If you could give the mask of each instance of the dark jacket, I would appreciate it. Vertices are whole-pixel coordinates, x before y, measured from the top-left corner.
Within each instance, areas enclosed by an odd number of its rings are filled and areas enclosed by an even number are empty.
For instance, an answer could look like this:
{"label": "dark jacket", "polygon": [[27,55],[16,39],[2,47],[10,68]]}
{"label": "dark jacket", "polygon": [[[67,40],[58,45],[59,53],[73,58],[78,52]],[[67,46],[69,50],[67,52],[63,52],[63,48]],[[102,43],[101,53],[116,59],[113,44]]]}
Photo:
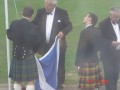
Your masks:
{"label": "dark jacket", "polygon": [[[51,32],[49,44],[46,43],[46,19],[47,15],[46,13],[46,9],[44,8],[38,10],[35,18],[33,22],[35,24],[39,26],[40,33],[42,37],[42,45],[39,45],[43,47],[39,47],[43,49],[42,52],[44,55],[47,51],[52,45],[55,39],[55,37],[61,30],[64,34],[64,37],[62,39],[60,43],[61,43],[61,48],[65,50],[66,50],[67,47],[66,42],[66,36],[72,29],[72,25],[68,17],[67,11],[64,10],[57,7],[56,8],[54,17],[53,24]],[[49,48],[46,48],[47,47]]]}
{"label": "dark jacket", "polygon": [[[99,29],[101,30],[104,40],[104,46],[102,50],[101,51],[100,56],[102,61],[105,61],[106,60],[112,63],[113,62],[118,59],[120,59],[119,55],[117,54],[120,54],[120,52],[118,53],[119,52],[115,49],[117,48],[112,46],[112,41],[117,41],[117,37],[114,31],[110,18],[108,16],[108,18],[102,21],[99,25]],[[119,27],[120,29],[120,25],[119,23]]]}
{"label": "dark jacket", "polygon": [[9,39],[13,41],[13,57],[17,58],[18,59],[25,59],[23,58],[27,57],[27,55],[36,51],[37,49],[37,47],[35,47],[37,44],[39,40],[38,39],[37,31],[37,27],[26,19],[24,18],[20,19],[22,20],[16,20],[11,23],[10,27],[7,31],[7,35]]}
{"label": "dark jacket", "polygon": [[92,26],[90,26],[86,28],[82,31],[81,30],[79,41],[77,50],[76,54],[76,58],[75,65],[78,66],[79,66],[84,63],[97,63],[99,61],[98,56],[97,54],[101,47],[101,40],[102,40],[100,31],[96,28]]}

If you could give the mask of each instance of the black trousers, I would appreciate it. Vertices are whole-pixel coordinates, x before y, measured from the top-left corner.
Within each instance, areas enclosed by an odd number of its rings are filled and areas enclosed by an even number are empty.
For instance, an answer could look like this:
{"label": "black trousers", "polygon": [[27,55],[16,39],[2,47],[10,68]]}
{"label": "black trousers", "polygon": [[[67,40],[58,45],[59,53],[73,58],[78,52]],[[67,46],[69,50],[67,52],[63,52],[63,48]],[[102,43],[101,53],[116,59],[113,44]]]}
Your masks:
{"label": "black trousers", "polygon": [[64,83],[65,79],[65,59],[66,49],[60,48],[60,54],[59,59],[58,72],[58,85],[62,85]]}
{"label": "black trousers", "polygon": [[115,61],[111,62],[110,60],[106,60],[102,61],[104,69],[104,73],[105,79],[106,81],[107,79],[108,83],[106,83],[105,88],[106,86],[106,90],[117,90],[117,84],[119,76],[119,64],[118,60],[112,59]]}

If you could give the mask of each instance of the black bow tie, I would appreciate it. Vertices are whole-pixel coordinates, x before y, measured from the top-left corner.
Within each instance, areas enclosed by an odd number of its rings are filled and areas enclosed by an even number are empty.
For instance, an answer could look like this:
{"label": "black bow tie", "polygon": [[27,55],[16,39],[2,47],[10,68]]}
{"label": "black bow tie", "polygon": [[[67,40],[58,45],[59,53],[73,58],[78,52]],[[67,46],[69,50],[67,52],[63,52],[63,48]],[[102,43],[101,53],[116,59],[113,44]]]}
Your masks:
{"label": "black bow tie", "polygon": [[50,12],[46,12],[47,15],[52,15],[52,13]]}

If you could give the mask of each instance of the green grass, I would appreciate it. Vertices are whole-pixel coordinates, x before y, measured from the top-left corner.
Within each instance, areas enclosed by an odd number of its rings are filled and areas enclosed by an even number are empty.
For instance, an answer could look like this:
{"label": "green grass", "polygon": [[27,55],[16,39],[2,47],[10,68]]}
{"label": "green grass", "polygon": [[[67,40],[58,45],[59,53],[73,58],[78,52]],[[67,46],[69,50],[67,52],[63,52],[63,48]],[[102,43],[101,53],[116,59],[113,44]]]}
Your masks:
{"label": "green grass", "polygon": [[[73,31],[67,36],[68,50],[67,48],[66,59],[66,84],[73,84],[77,83],[78,78],[75,65],[74,66],[75,56],[76,50],[79,36],[81,29],[82,31],[83,26],[82,21],[87,12],[93,12],[97,14],[99,18],[99,22],[108,16],[108,11],[110,7],[115,6],[119,6],[120,0],[58,0],[58,6],[67,10],[69,15],[69,17],[73,25]],[[4,8],[4,0],[0,0],[0,12],[1,10],[0,17],[0,39],[1,37],[0,44],[0,83],[7,83],[7,67],[6,50],[6,36],[5,25]],[[23,8],[25,5],[29,5],[33,7],[35,11],[35,15],[38,8],[44,7],[44,0],[16,0],[17,7],[19,15],[20,18],[21,16],[21,12]],[[13,0],[8,0],[9,2],[9,24],[12,20],[17,19],[17,16],[15,11],[14,2]]]}

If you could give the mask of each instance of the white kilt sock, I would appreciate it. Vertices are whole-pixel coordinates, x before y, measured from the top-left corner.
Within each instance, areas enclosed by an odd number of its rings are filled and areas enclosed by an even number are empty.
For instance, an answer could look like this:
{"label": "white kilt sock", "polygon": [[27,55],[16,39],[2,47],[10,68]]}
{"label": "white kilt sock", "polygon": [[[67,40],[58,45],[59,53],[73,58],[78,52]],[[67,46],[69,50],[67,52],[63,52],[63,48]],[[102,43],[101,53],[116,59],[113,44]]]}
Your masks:
{"label": "white kilt sock", "polygon": [[34,85],[27,85],[26,88],[26,90],[35,90],[35,89]]}
{"label": "white kilt sock", "polygon": [[21,84],[14,83],[14,90],[21,90],[22,89]]}

